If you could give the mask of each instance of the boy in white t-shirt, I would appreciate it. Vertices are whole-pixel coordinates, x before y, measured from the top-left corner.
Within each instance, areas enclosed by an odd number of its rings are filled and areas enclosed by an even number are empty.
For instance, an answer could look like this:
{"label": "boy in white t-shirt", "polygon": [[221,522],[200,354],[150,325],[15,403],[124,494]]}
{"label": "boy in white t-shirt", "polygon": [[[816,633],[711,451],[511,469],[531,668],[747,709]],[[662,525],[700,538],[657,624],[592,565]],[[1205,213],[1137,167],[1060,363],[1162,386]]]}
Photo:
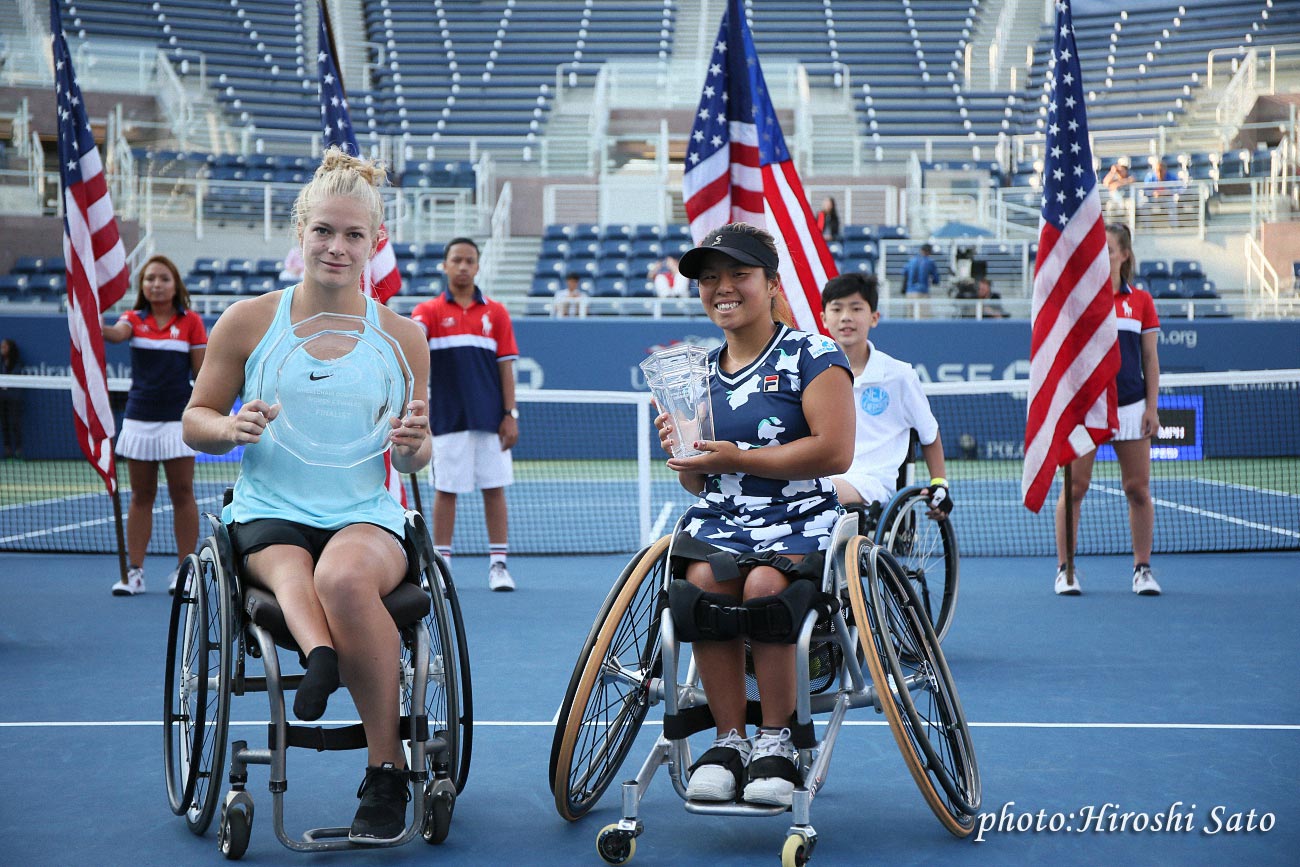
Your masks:
{"label": "boy in white t-shirt", "polygon": [[832,479],[842,504],[888,502],[896,492],[899,468],[909,457],[911,430],[916,430],[931,477],[927,492],[931,495],[929,517],[942,520],[953,508],[945,474],[944,455],[937,424],[918,377],[910,365],[889,356],[869,343],[868,334],[879,322],[877,282],[875,276],[851,273],[831,278],[822,291],[822,322],[847,355],[854,377],[853,391],[856,409],[856,432],[854,461],[847,473]]}

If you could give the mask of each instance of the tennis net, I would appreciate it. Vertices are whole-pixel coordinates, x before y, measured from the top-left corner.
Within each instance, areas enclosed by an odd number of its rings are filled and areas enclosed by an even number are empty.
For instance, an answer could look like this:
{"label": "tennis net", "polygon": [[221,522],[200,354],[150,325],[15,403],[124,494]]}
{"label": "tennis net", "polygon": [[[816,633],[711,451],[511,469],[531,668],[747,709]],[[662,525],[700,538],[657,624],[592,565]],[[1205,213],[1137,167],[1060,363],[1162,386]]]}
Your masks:
{"label": "tennis net", "polygon": [[[1154,441],[1151,491],[1156,504],[1155,549],[1157,553],[1300,549],[1300,370],[1163,375],[1161,381],[1161,436]],[[521,438],[514,451],[515,482],[508,490],[511,552],[522,554],[623,553],[669,530],[692,500],[664,465],[644,392],[519,391]],[[940,425],[957,512],[953,515],[963,555],[1045,556],[1054,554],[1052,506],[1060,490],[1060,475],[1041,514],[1033,515],[1021,505],[1020,485],[1027,390],[1026,381],[931,383],[925,387]],[[0,462],[0,551],[116,552],[113,510],[104,486],[75,446],[67,377],[0,376],[7,407],[20,406],[25,458]],[[1112,451],[1103,446],[1081,514],[1079,554],[1119,554],[1131,551],[1125,497]],[[219,458],[199,455],[194,489],[200,510],[216,512],[238,473],[238,452]],[[457,554],[486,553],[488,544],[480,494],[459,496],[454,548]],[[159,481],[150,554],[174,552],[170,508],[164,480]],[[433,494],[428,473],[422,473],[416,491],[407,477],[408,501],[431,514]],[[109,380],[119,418],[129,380]],[[131,486],[124,466],[118,469],[124,502]]]}

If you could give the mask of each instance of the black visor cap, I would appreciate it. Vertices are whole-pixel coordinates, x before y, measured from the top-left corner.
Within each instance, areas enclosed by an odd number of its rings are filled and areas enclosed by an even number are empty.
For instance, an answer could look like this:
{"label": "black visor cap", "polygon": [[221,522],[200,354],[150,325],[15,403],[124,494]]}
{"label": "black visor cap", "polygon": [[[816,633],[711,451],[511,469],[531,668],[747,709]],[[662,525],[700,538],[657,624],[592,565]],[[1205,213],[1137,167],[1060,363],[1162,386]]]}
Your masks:
{"label": "black visor cap", "polygon": [[716,251],[745,264],[757,266],[771,270],[777,270],[779,263],[777,255],[756,236],[724,226],[708,234],[698,246],[683,254],[678,264],[678,271],[688,278],[697,279],[709,251]]}

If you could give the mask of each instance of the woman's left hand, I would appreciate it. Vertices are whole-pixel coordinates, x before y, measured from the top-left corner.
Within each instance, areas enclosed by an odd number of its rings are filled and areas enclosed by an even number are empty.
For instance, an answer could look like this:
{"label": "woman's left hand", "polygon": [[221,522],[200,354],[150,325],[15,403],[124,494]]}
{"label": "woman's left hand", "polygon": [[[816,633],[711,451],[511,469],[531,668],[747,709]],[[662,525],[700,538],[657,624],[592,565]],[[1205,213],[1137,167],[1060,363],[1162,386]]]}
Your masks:
{"label": "woman's left hand", "polygon": [[740,472],[741,450],[731,441],[697,441],[692,444],[694,448],[705,453],[683,458],[672,458],[667,461],[667,467],[673,471],[716,475]]}
{"label": "woman's left hand", "polygon": [[430,429],[426,402],[422,400],[412,400],[406,407],[407,411],[401,419],[394,417],[389,419],[393,429],[389,437],[394,450],[409,456],[415,455],[428,438]]}
{"label": "woman's left hand", "polygon": [[1154,438],[1158,435],[1159,429],[1159,422],[1157,408],[1148,403],[1141,420],[1141,436]]}

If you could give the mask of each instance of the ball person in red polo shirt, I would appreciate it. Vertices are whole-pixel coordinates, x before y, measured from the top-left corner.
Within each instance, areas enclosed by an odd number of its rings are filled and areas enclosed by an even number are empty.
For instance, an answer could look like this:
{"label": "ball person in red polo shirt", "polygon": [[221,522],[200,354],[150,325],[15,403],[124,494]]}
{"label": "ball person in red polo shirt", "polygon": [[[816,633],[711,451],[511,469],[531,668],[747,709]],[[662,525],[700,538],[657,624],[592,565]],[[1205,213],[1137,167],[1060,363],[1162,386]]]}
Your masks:
{"label": "ball person in red polo shirt", "polygon": [[418,305],[410,315],[428,337],[431,367],[429,407],[433,433],[434,543],[442,558],[450,560],[458,494],[482,490],[490,551],[489,586],[493,591],[511,591],[516,586],[506,566],[508,521],[505,489],[513,480],[510,450],[519,438],[513,367],[518,354],[511,319],[503,305],[486,297],[475,283],[479,268],[479,248],[472,239],[459,237],[447,242],[443,267],[449,287],[441,295]]}

